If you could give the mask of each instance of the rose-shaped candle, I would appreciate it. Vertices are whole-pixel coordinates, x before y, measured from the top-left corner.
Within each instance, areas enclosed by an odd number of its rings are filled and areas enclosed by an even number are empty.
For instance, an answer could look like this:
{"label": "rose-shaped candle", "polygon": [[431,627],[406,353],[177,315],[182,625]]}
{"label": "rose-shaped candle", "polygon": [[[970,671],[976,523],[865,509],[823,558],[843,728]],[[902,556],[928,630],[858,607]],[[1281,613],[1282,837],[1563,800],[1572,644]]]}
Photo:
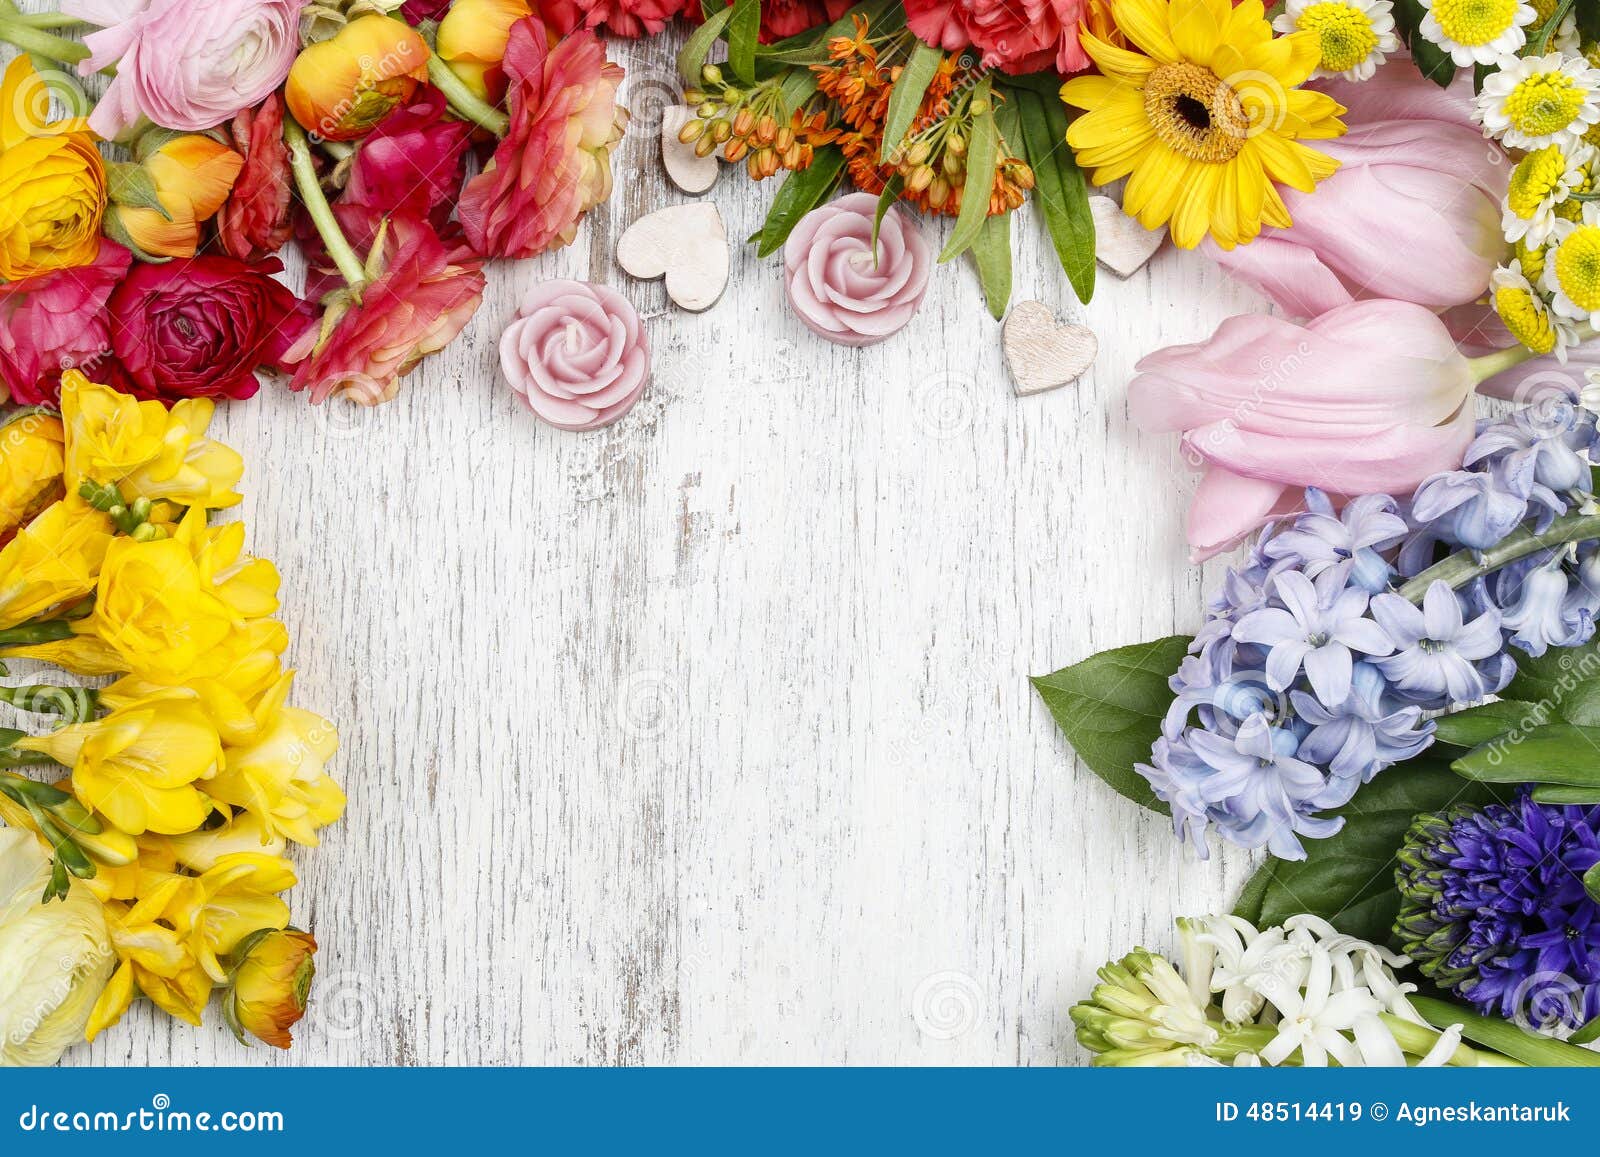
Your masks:
{"label": "rose-shaped candle", "polygon": [[917,311],[927,288],[932,254],[922,234],[892,206],[885,213],[878,231],[876,256],[871,244],[878,197],[856,192],[810,211],[796,226],[786,243],[784,253],[786,293],[792,308],[807,327],[826,339],[842,345],[861,346],[881,341],[901,329]]}
{"label": "rose-shaped candle", "polygon": [[557,428],[578,432],[611,424],[629,411],[641,396],[649,374],[649,346],[636,310],[624,297],[607,287],[568,280],[551,280],[536,285],[502,336],[500,347],[501,366],[510,385],[537,416]]}

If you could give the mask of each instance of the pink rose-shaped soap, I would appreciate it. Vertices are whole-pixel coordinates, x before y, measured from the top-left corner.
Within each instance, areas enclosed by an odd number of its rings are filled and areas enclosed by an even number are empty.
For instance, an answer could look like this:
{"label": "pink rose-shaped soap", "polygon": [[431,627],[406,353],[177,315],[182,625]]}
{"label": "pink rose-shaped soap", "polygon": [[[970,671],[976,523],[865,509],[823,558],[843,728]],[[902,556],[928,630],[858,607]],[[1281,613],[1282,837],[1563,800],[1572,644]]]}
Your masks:
{"label": "pink rose-shaped soap", "polygon": [[793,309],[808,329],[829,340],[842,345],[861,346],[881,341],[904,327],[918,309],[927,287],[932,261],[930,249],[920,232],[893,206],[886,211],[879,230],[876,260],[872,248],[872,232],[878,197],[858,192],[825,204],[807,214],[791,232],[784,249],[786,295]]}
{"label": "pink rose-shaped soap", "polygon": [[554,427],[575,431],[595,429],[618,420],[634,406],[643,391],[649,372],[649,345],[636,310],[624,297],[607,287],[568,280],[550,280],[534,286],[515,320],[505,329],[500,342],[501,364],[507,380],[537,416]]}

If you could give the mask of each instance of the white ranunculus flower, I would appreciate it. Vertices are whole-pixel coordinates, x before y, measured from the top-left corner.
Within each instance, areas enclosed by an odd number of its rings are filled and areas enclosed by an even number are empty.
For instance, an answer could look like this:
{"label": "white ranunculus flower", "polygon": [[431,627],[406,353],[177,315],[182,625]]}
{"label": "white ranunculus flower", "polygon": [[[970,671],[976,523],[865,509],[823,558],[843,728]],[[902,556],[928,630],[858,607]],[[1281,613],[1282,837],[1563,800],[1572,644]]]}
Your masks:
{"label": "white ranunculus flower", "polygon": [[50,871],[49,861],[32,835],[17,829],[0,827],[0,1065],[53,1065],[67,1046],[83,1038],[85,1023],[116,962],[102,906],[86,888],[75,884],[63,901],[41,902]]}

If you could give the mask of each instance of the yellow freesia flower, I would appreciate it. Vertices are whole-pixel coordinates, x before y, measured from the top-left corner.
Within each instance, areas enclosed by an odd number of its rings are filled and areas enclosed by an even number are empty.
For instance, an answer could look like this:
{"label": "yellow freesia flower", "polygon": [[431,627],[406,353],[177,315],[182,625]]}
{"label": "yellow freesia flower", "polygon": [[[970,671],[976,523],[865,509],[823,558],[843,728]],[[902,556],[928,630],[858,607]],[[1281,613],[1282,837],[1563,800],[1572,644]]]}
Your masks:
{"label": "yellow freesia flower", "polygon": [[1343,107],[1326,94],[1300,88],[1321,62],[1321,38],[1311,30],[1274,37],[1260,0],[1244,0],[1235,7],[1227,0],[1111,0],[1115,24],[1133,47],[1122,49],[1084,30],[1079,39],[1102,75],[1073,77],[1061,87],[1061,100],[1087,111],[1070,125],[1066,138],[1097,186],[1128,177],[1122,207],[1150,230],[1169,224],[1175,245],[1192,249],[1208,234],[1225,250],[1255,239],[1264,224],[1287,228],[1292,223],[1277,186],[1281,184],[1307,193],[1338,168],[1337,161],[1299,142],[1341,136]]}
{"label": "yellow freesia flower", "polygon": [[85,1035],[91,1042],[100,1032],[118,1022],[138,989],[170,1015],[196,1026],[202,1025],[203,1011],[213,988],[212,979],[200,965],[187,938],[165,923],[168,908],[189,878],[175,875],[165,879],[132,905],[113,902],[105,906],[113,947],[120,961],[91,1013]]}
{"label": "yellow freesia flower", "polygon": [[220,741],[214,728],[195,704],[175,699],[155,699],[146,704],[123,708],[93,722],[68,725],[48,735],[24,737],[16,743],[17,748],[41,752],[72,769],[73,794],[120,830],[135,836],[148,831],[166,835],[185,834],[200,827],[212,810],[212,803],[194,784],[215,774],[223,760]]}
{"label": "yellow freesia flower", "polygon": [[106,171],[92,134],[82,119],[48,123],[49,91],[25,53],[11,60],[0,82],[0,279],[17,280],[47,271],[91,264],[99,253],[101,224],[106,204]]}
{"label": "yellow freesia flower", "polygon": [[340,818],[347,798],[324,768],[338,749],[338,734],[331,722],[316,714],[283,704],[290,684],[287,676],[263,703],[263,717],[269,721],[260,735],[247,745],[225,749],[225,766],[208,786],[208,793],[224,802],[248,809],[272,832],[302,845],[316,846],[320,841],[315,832]]}
{"label": "yellow freesia flower", "polygon": [[71,495],[49,506],[29,523],[0,552],[0,629],[13,627],[50,610],[77,601],[94,590],[104,558],[114,537],[108,517]]}
{"label": "yellow freesia flower", "polygon": [[155,257],[192,258],[198,249],[203,224],[216,214],[227,199],[245,160],[239,153],[210,137],[199,133],[172,136],[142,159],[142,166],[161,209],[145,205],[111,204],[106,217],[107,234],[138,252]]}
{"label": "yellow freesia flower", "polygon": [[287,848],[287,842],[268,828],[259,817],[242,810],[234,810],[231,819],[220,827],[203,829],[183,836],[166,837],[163,841],[178,863],[191,872],[203,873],[213,868],[225,857],[239,853],[257,853],[276,857],[283,855]]}
{"label": "yellow freesia flower", "polygon": [[215,406],[209,399],[183,399],[169,410],[158,401],[140,401],[87,379],[80,371],[69,370],[62,377],[61,410],[66,432],[66,487],[73,493],[84,480],[118,487],[127,503],[140,498],[215,509],[239,503],[240,495],[233,489],[243,474],[243,460],[235,450],[205,436]]}
{"label": "yellow freesia flower", "polygon": [[298,879],[290,862],[282,857],[258,853],[236,853],[220,857],[214,866],[197,877],[185,878],[165,912],[207,974],[219,984],[228,980],[228,971],[219,959],[232,951],[245,937],[263,929],[281,930],[288,925],[289,907],[277,894],[294,886]]}
{"label": "yellow freesia flower", "polygon": [[[101,900],[130,897],[135,894],[133,883],[137,878],[146,853],[144,845],[134,837],[103,822],[101,832],[91,834],[77,828],[70,832],[74,843],[95,862],[96,874],[92,879],[74,881],[72,888],[87,887]],[[37,817],[29,809],[0,793],[0,825],[32,832],[42,852],[54,856],[52,839],[39,829]],[[72,789],[71,780],[63,779],[50,785],[70,794]],[[170,871],[174,862],[169,855],[156,859]]]}
{"label": "yellow freesia flower", "polygon": [[39,513],[45,506],[61,497],[63,492],[64,450],[64,429],[58,417],[35,410],[21,413],[0,425],[0,536],[7,535]]}

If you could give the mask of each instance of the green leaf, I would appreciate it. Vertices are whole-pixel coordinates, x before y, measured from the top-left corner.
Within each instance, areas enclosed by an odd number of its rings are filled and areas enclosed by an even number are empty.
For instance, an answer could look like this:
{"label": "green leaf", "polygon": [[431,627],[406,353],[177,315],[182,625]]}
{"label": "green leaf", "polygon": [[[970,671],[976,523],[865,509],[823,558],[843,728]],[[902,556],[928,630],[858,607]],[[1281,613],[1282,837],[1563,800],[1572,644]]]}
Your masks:
{"label": "green leaf", "polygon": [[1167,683],[1187,652],[1190,637],[1174,636],[1155,641],[1104,651],[1052,674],[1031,678],[1033,685],[1081,760],[1116,791],[1144,807],[1167,814],[1168,806],[1158,801],[1135,765],[1149,760],[1152,745],[1159,736],[1162,719],[1175,696]]}
{"label": "green leaf", "polygon": [[1556,1039],[1529,1032],[1506,1020],[1483,1016],[1448,1002],[1429,997],[1411,996],[1410,1000],[1414,1008],[1434,1027],[1442,1030],[1456,1024],[1463,1025],[1463,1036],[1474,1043],[1530,1065],[1542,1067],[1600,1067],[1600,1054]]}
{"label": "green leaf", "polygon": [[755,78],[755,56],[760,28],[761,14],[760,0],[733,0],[731,20],[728,27],[729,66],[737,80],[746,85],[754,84]]}
{"label": "green leaf", "polygon": [[1586,1045],[1600,1039],[1600,1015],[1582,1026],[1568,1038],[1568,1043],[1575,1045]]}
{"label": "green leaf", "polygon": [[791,111],[799,109],[808,101],[817,88],[817,75],[809,69],[793,69],[785,75],[780,85],[785,107]]}
{"label": "green leaf", "polygon": [[878,238],[882,221],[888,210],[899,197],[904,185],[904,179],[898,172],[890,177],[880,195],[875,209],[871,241],[872,250],[876,258]]}
{"label": "green leaf", "polygon": [[1034,204],[1041,208],[1055,252],[1079,300],[1086,303],[1092,298],[1096,273],[1094,226],[1084,178],[1065,139],[1066,113],[1058,98],[1016,86],[1011,90],[1017,103],[1026,158],[1035,175]]}
{"label": "green leaf", "polygon": [[974,88],[973,101],[984,101],[987,105],[985,111],[973,117],[971,138],[968,143],[967,168],[963,186],[964,192],[955,227],[938,261],[942,263],[957,257],[974,243],[988,215],[989,202],[997,164],[996,151],[997,135],[991,91],[991,76],[985,75]]}
{"label": "green leaf", "polygon": [[806,169],[792,173],[786,178],[775,196],[761,230],[748,240],[758,245],[758,256],[764,258],[780,249],[792,230],[802,217],[828,197],[839,182],[844,166],[844,156],[836,146],[825,146],[817,150],[812,164]]}
{"label": "green leaf", "polygon": [[734,14],[731,6],[707,16],[704,23],[692,33],[677,56],[677,68],[686,85],[692,87],[701,84],[701,70],[712,47]]}
{"label": "green leaf", "polygon": [[996,320],[1000,320],[1005,314],[1012,288],[1011,218],[1013,213],[1009,212],[987,218],[971,250],[989,311]]}
{"label": "green leaf", "polygon": [[1536,786],[1532,793],[1534,802],[1556,805],[1587,805],[1600,803],[1600,789],[1553,785]]}
{"label": "green leaf", "polygon": [[1402,38],[1410,49],[1412,58],[1421,74],[1442,87],[1448,87],[1455,74],[1456,66],[1447,52],[1421,35],[1418,29],[1425,13],[1419,0],[1394,0],[1393,15]]}
{"label": "green leaf", "polygon": [[1600,728],[1563,723],[1547,725],[1522,735],[1493,740],[1471,750],[1452,765],[1459,774],[1469,779],[1486,783],[1551,783],[1586,788],[1600,788]]}
{"label": "green leaf", "polygon": [[1600,641],[1573,648],[1551,648],[1537,658],[1519,655],[1517,674],[1504,692],[1505,696],[1537,705],[1547,716],[1570,723],[1600,726]]}
{"label": "green leaf", "polygon": [[131,208],[152,210],[171,221],[171,215],[160,199],[154,178],[143,166],[130,162],[106,162],[107,193],[109,200],[116,205]]}
{"label": "green leaf", "polygon": [[944,57],[943,51],[917,40],[892,89],[887,109],[879,161],[886,164],[891,151],[902,142],[910,128],[928,87]]}
{"label": "green leaf", "polygon": [[1526,731],[1547,721],[1538,714],[1538,705],[1507,699],[1457,711],[1436,720],[1435,738],[1440,744],[1460,748],[1472,748],[1512,733]]}
{"label": "green leaf", "polygon": [[1323,840],[1306,839],[1307,858],[1298,862],[1269,858],[1249,881],[1233,911],[1260,927],[1274,926],[1299,913],[1308,912],[1328,920],[1342,931],[1380,944],[1389,940],[1400,903],[1394,881],[1395,857],[1415,816],[1463,802],[1492,802],[1499,794],[1485,785],[1462,782],[1441,760],[1417,759],[1391,767],[1358,791],[1350,803],[1329,813],[1345,820],[1342,830]]}
{"label": "green leaf", "polygon": [[1588,868],[1583,878],[1584,887],[1589,896],[1600,904],[1600,861]]}

